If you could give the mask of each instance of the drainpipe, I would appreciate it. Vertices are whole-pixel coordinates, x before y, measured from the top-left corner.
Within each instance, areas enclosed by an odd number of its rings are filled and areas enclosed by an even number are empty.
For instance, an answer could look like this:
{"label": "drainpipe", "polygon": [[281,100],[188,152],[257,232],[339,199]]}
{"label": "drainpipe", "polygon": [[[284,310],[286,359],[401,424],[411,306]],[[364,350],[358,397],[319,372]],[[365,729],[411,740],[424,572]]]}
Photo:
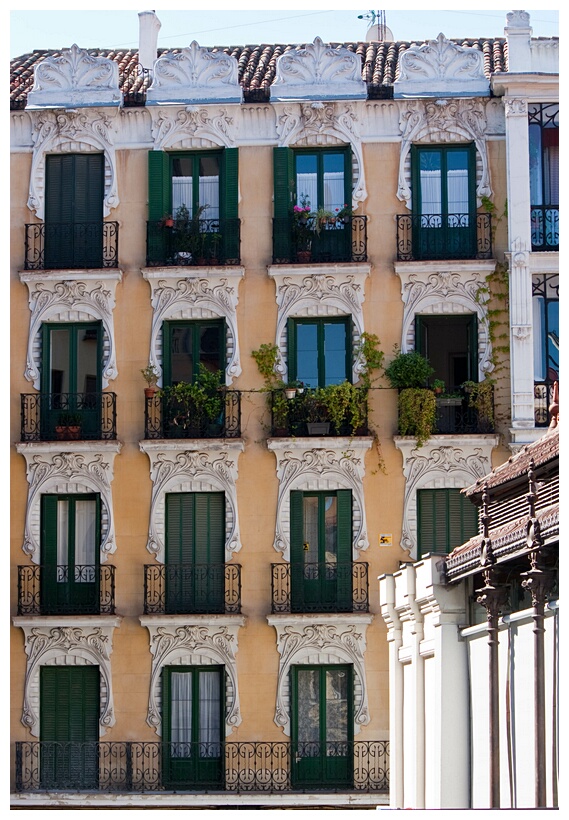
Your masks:
{"label": "drainpipe", "polygon": [[396,596],[395,592],[396,580],[393,575],[380,576],[380,592],[381,614],[388,628],[387,640],[389,645],[389,704],[390,748],[389,752],[390,766],[389,782],[390,804],[391,809],[403,809],[404,793],[404,769],[403,726],[404,690],[403,667],[399,659],[399,652],[402,645],[402,626],[395,606]]}
{"label": "drainpipe", "polygon": [[161,24],[154,11],[144,11],[139,13],[139,64],[142,68],[152,70],[157,57],[157,46],[158,34],[161,27]]}

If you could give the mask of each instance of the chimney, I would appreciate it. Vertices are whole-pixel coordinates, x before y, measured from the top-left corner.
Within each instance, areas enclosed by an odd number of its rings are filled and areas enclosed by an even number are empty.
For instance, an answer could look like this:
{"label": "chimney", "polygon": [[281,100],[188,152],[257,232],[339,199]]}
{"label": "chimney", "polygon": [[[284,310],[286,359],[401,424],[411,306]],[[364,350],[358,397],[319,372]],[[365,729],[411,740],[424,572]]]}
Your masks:
{"label": "chimney", "polygon": [[516,10],[506,14],[507,24],[504,30],[506,35],[508,50],[508,72],[527,72],[531,71],[531,41],[532,29],[530,25],[530,17],[528,13],[522,10]]}
{"label": "chimney", "polygon": [[145,69],[152,69],[157,58],[157,40],[161,24],[154,11],[144,11],[139,13],[139,64]]}

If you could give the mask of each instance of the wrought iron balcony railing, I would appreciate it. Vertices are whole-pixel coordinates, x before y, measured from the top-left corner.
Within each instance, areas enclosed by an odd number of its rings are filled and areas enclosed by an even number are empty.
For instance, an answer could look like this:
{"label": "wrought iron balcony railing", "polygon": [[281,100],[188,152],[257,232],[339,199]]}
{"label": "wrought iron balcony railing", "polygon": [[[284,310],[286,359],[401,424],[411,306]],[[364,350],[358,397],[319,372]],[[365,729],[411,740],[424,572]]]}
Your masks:
{"label": "wrought iron balcony railing", "polygon": [[476,406],[475,402],[471,402],[469,396],[465,391],[461,390],[461,395],[437,398],[436,434],[481,434],[494,432],[494,410],[493,391],[485,400],[484,405]]}
{"label": "wrought iron balcony railing", "polygon": [[316,217],[309,217],[301,224],[295,217],[277,218],[273,220],[273,264],[305,264],[335,262],[367,262],[367,217],[363,215],[353,215],[340,219],[333,218],[318,227]]}
{"label": "wrought iron balcony railing", "polygon": [[223,266],[240,264],[240,219],[194,219],[190,218],[188,222],[181,224],[175,219],[147,223],[147,266]]}
{"label": "wrought iron balcony railing", "polygon": [[[165,791],[218,791],[222,793],[273,793],[294,792],[387,793],[389,789],[389,740],[298,744],[283,742],[262,742],[171,743],[127,741],[101,742],[72,742],[16,741],[15,787],[17,792],[71,791],[76,792],[95,791],[133,793]],[[307,763],[314,772],[316,763],[324,761],[342,770],[342,777],[327,781],[324,775],[308,782],[303,778],[302,763]]]}
{"label": "wrought iron balcony railing", "polygon": [[236,564],[154,564],[144,566],[144,614],[239,614],[241,610],[241,566]]}
{"label": "wrought iron balcony railing", "polygon": [[31,223],[25,225],[25,270],[108,268],[116,268],[118,264],[118,245],[119,223],[115,221],[98,221],[77,223]]}
{"label": "wrought iron balcony railing", "polygon": [[368,564],[363,562],[316,562],[318,563],[290,564],[282,563],[272,564],[272,613],[288,613],[369,612]]}
{"label": "wrought iron balcony railing", "polygon": [[87,565],[77,565],[73,566],[43,564],[39,565],[18,565],[18,615],[98,615],[115,613],[115,567],[107,564],[101,566]]}
{"label": "wrought iron balcony railing", "polygon": [[533,251],[559,251],[559,205],[543,206],[531,205],[531,239]]}
{"label": "wrought iron balcony railing", "polygon": [[550,424],[549,408],[553,402],[553,392],[554,380],[548,380],[534,383],[534,415],[536,427],[546,427]]}
{"label": "wrought iron balcony railing", "polygon": [[286,437],[314,435],[323,436],[369,436],[367,391],[363,388],[349,385],[351,395],[344,405],[344,412],[341,420],[335,417],[325,401],[339,384],[316,390],[307,389],[297,392],[294,398],[286,399],[283,390],[272,391],[269,395],[271,414],[271,435],[275,437]]}
{"label": "wrought iron balcony railing", "polygon": [[192,405],[182,406],[173,396],[162,396],[158,393],[145,399],[145,439],[211,438],[239,438],[241,434],[241,391],[222,389],[222,411],[215,419],[209,419],[202,409]]}
{"label": "wrought iron balcony railing", "polygon": [[408,261],[450,259],[488,259],[492,257],[492,242],[491,215],[487,213],[480,214],[459,214],[397,215],[397,261]]}
{"label": "wrought iron balcony railing", "polygon": [[115,440],[117,436],[116,423],[116,394],[111,392],[92,392],[88,393],[46,393],[21,394],[21,441],[84,440]]}

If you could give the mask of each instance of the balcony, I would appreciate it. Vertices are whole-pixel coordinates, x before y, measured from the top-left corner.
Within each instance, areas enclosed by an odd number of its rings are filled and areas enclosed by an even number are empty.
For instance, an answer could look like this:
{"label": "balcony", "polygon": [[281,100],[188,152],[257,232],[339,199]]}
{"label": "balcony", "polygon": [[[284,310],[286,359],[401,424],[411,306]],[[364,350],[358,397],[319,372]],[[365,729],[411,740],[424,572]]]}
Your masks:
{"label": "balcony", "polygon": [[217,438],[239,438],[241,434],[241,391],[221,389],[214,415],[189,397],[187,401],[182,401],[174,394],[159,394],[145,398],[145,439]]}
{"label": "balcony", "polygon": [[22,565],[18,566],[18,615],[115,615],[115,567],[107,564],[100,566],[75,565],[72,570],[66,565]]}
{"label": "balcony", "polygon": [[300,230],[294,216],[273,220],[273,264],[303,264],[351,262],[367,262],[367,217],[351,215],[341,220],[333,218],[317,230],[316,216],[308,217],[304,226]]}
{"label": "balcony", "polygon": [[76,223],[34,223],[25,225],[25,257],[24,266],[25,270],[83,269],[117,268],[118,264],[118,244],[119,222],[98,222]]}
{"label": "balcony", "polygon": [[[389,790],[389,740],[299,744],[288,742],[265,742],[169,743],[132,741],[96,742],[60,742],[16,741],[16,792],[37,792],[54,791],[136,793],[167,791],[201,792],[205,790],[222,793],[243,794],[247,793],[326,792],[387,794]],[[316,761],[341,761],[346,772],[345,782],[314,782],[309,785],[301,784],[297,776],[298,764],[309,758]],[[184,760],[208,761],[201,776],[193,780],[176,778],[176,767],[171,764],[179,761],[181,753]]]}
{"label": "balcony", "polygon": [[81,393],[21,394],[21,442],[39,441],[106,440],[116,440],[116,394],[111,392]]}
{"label": "balcony", "polygon": [[154,564],[144,566],[144,614],[239,614],[241,610],[241,566],[236,564]]}
{"label": "balcony", "polygon": [[460,396],[444,397],[437,397],[436,401],[437,413],[435,434],[482,434],[494,432],[494,413],[493,390],[488,398],[487,407],[477,406],[471,402],[468,394],[463,390]]}
{"label": "balcony", "polygon": [[492,242],[491,215],[487,213],[475,214],[433,214],[413,216],[409,214],[397,215],[397,261],[480,259],[490,259],[492,255]]}
{"label": "balcony", "polygon": [[283,563],[272,564],[272,613],[352,613],[369,612],[368,564],[363,562],[287,564]]}
{"label": "balcony", "polygon": [[276,437],[294,437],[311,435],[322,436],[369,436],[367,390],[345,382],[337,385],[330,385],[324,388],[297,390],[293,398],[287,399],[283,390],[273,390],[269,395],[271,415],[271,436]]}
{"label": "balcony", "polygon": [[543,206],[531,205],[531,239],[533,251],[559,251],[559,205]]}
{"label": "balcony", "polygon": [[164,220],[147,223],[147,241],[146,264],[150,267],[173,266],[227,266],[240,264],[240,219],[194,219],[190,218],[182,223],[177,219]]}
{"label": "balcony", "polygon": [[553,379],[534,383],[534,418],[536,427],[548,427],[550,423],[550,416],[549,409],[553,403],[553,393],[555,381]]}

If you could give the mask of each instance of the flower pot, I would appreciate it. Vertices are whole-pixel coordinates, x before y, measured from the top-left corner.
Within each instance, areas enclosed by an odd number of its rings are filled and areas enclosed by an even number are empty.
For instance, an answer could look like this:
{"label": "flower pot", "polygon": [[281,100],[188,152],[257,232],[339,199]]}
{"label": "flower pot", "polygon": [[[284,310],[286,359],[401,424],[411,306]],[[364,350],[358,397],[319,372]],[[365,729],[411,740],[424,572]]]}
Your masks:
{"label": "flower pot", "polygon": [[291,399],[295,398],[297,392],[296,388],[285,388],[284,391],[285,395],[287,399]]}
{"label": "flower pot", "polygon": [[152,398],[157,394],[158,390],[158,388],[154,386],[154,387],[149,386],[149,387],[144,388],[144,393],[146,398]]}
{"label": "flower pot", "polygon": [[173,218],[166,218],[163,223],[164,227],[168,228],[172,228],[174,224],[174,222]]}
{"label": "flower pot", "polygon": [[308,435],[328,435],[330,431],[330,422],[318,422],[314,423],[307,423]]}
{"label": "flower pot", "polygon": [[305,250],[303,251],[297,251],[296,257],[298,262],[306,264],[306,263],[310,262],[311,258],[311,250]]}

